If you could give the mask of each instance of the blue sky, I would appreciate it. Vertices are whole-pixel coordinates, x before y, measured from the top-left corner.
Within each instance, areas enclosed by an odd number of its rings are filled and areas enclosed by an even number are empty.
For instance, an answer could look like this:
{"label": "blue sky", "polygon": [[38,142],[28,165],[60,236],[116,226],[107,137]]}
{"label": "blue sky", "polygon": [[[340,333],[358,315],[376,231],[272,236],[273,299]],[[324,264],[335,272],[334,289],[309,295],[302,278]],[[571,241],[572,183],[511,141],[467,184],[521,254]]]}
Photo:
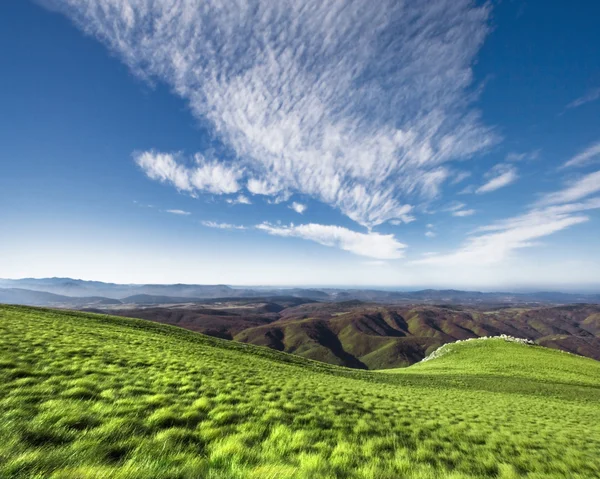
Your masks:
{"label": "blue sky", "polygon": [[63,276],[121,282],[428,287],[491,289],[600,289],[600,32],[595,24],[600,8],[595,2],[515,1],[480,3],[463,0],[435,0],[431,2],[206,1],[201,10],[192,2],[129,0],[55,0],[27,1],[9,0],[0,3],[0,205],[0,278]]}

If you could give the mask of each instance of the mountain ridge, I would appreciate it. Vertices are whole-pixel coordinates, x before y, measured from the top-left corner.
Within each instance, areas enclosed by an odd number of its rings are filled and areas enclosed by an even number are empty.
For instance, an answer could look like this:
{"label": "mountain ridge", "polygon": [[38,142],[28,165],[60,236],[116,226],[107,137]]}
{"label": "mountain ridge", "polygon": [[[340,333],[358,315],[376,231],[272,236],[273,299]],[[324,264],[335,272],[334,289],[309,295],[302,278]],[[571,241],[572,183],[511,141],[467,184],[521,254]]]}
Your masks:
{"label": "mountain ridge", "polygon": [[423,289],[412,291],[379,290],[370,288],[337,288],[263,287],[259,288],[243,287],[234,287],[222,284],[209,285],[193,284],[123,284],[65,278],[24,278],[22,279],[0,279],[0,287],[5,289],[16,288],[74,297],[83,297],[98,296],[120,300],[139,295],[161,296],[191,300],[199,300],[236,297],[291,296],[326,301],[337,301],[357,300],[375,302],[413,302],[417,301],[459,303],[464,304],[491,303],[505,304],[526,303],[562,304],[571,303],[593,303],[600,304],[600,293],[564,293],[559,291],[519,292],[493,292],[467,291],[452,289]]}

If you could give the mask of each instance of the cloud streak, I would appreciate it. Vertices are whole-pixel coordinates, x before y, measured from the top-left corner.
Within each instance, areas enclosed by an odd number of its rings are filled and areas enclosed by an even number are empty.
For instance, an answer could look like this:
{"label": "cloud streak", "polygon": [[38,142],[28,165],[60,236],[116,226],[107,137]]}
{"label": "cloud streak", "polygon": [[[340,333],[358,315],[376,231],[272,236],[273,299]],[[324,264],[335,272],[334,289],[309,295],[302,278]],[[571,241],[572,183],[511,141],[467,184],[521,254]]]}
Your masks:
{"label": "cloud streak", "polygon": [[462,210],[459,210],[452,212],[452,215],[456,217],[465,217],[470,216],[476,213],[476,210],[472,209],[466,209]]}
{"label": "cloud streak", "polygon": [[596,171],[596,172],[588,174],[571,183],[569,186],[559,191],[544,195],[537,203],[538,206],[556,205],[557,204],[578,201],[588,196],[596,193],[600,191],[600,171]]}
{"label": "cloud streak", "polygon": [[583,166],[598,160],[600,160],[600,142],[591,145],[573,157],[563,164],[561,168],[576,167]]}
{"label": "cloud streak", "polygon": [[215,137],[235,154],[235,162],[227,164],[195,155],[196,165],[173,153],[146,152],[136,156],[137,163],[151,179],[168,183],[187,193],[233,194],[244,188],[252,193],[281,199],[298,192],[330,205],[362,225],[374,226],[390,220],[410,221],[413,205],[438,195],[451,170],[444,164],[467,158],[493,145],[499,138],[483,124],[473,106],[474,94],[472,65],[487,34],[490,4],[478,5],[470,0],[433,0],[429,2],[366,1],[271,0],[208,0],[200,3],[147,0],[45,0],[47,4],[71,18],[83,31],[99,39],[121,58],[135,74],[151,82],[157,80],[167,83],[175,93],[187,100],[194,115],[213,130]]}
{"label": "cloud streak", "polygon": [[272,235],[284,237],[295,237],[313,241],[326,246],[339,248],[355,254],[380,260],[403,258],[406,245],[397,241],[393,235],[386,235],[372,232],[366,233],[357,232],[343,227],[332,225],[310,224],[282,226],[267,223],[263,223],[255,227]]}
{"label": "cloud streak", "polygon": [[511,165],[505,164],[497,164],[486,176],[491,177],[487,182],[474,191],[478,194],[488,193],[499,189],[509,185],[517,180],[518,176],[516,168]]}
{"label": "cloud streak", "polygon": [[588,217],[583,212],[600,208],[600,197],[585,198],[600,191],[600,171],[585,176],[562,190],[548,194],[530,208],[526,213],[481,227],[474,231],[461,248],[454,252],[434,255],[414,261],[421,264],[449,265],[484,264],[497,263],[507,258],[515,250],[537,245],[536,240],[575,225],[588,221]]}
{"label": "cloud streak", "polygon": [[185,216],[191,215],[191,213],[190,212],[178,209],[168,209],[170,210],[166,210],[166,212],[171,214]]}
{"label": "cloud streak", "polygon": [[473,209],[466,209],[466,204],[458,201],[452,202],[443,209],[443,211],[450,212],[452,216],[459,217],[464,217],[473,215],[477,211]]}
{"label": "cloud streak", "polygon": [[535,160],[539,158],[541,150],[537,149],[539,150],[535,150],[528,152],[511,152],[507,154],[505,158],[507,162],[515,162]]}
{"label": "cloud streak", "polygon": [[243,230],[247,229],[246,227],[242,225],[238,225],[227,223],[222,222],[206,221],[202,221],[201,224],[206,227],[219,229],[230,230]]}
{"label": "cloud streak", "polygon": [[597,88],[590,91],[585,95],[575,100],[567,105],[566,109],[571,109],[579,107],[583,105],[600,99],[600,88]]}

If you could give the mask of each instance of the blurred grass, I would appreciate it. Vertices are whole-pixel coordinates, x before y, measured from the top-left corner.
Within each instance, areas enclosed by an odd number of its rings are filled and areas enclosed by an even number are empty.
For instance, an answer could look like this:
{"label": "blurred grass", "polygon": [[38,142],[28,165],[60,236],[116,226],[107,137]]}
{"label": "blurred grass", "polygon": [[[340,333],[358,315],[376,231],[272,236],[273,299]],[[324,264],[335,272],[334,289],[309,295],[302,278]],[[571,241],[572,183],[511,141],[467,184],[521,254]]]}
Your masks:
{"label": "blurred grass", "polygon": [[260,347],[224,341],[168,326],[133,319],[0,305],[0,478],[171,478],[265,478],[458,479],[491,477],[506,478],[600,478],[600,362],[539,347],[510,343],[500,340],[472,341],[453,345],[443,357],[404,369],[379,372],[352,370],[312,361]]}

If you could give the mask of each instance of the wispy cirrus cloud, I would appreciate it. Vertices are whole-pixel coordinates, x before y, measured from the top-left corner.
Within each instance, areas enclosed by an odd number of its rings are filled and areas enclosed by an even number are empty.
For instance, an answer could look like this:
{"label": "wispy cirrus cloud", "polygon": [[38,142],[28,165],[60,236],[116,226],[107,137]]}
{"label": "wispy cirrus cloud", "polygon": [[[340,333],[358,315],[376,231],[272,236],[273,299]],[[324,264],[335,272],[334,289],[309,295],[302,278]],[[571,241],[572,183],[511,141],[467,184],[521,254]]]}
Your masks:
{"label": "wispy cirrus cloud", "polygon": [[566,106],[567,109],[571,109],[579,107],[583,105],[600,99],[600,88],[596,88],[591,90],[581,97],[577,98]]}
{"label": "wispy cirrus cloud", "polygon": [[578,179],[578,180],[571,182],[569,186],[561,190],[543,195],[537,202],[536,205],[541,206],[553,205],[577,201],[600,191],[600,170],[583,176]]}
{"label": "wispy cirrus cloud", "polygon": [[518,179],[517,169],[512,165],[502,163],[494,166],[486,175],[488,181],[474,191],[475,193],[480,194],[491,192],[509,185]]}
{"label": "wispy cirrus cloud", "polygon": [[449,212],[454,212],[463,209],[466,205],[465,203],[457,201],[453,201],[443,207],[442,211]]}
{"label": "wispy cirrus cloud", "polygon": [[453,201],[443,209],[443,211],[450,212],[452,216],[459,217],[464,217],[472,215],[476,212],[474,209],[467,209],[466,204],[458,201]]}
{"label": "wispy cirrus cloud", "polygon": [[164,210],[168,213],[176,215],[186,216],[191,215],[191,212],[186,211],[179,209],[170,209],[168,210]]}
{"label": "wispy cirrus cloud", "polygon": [[457,171],[451,183],[454,185],[460,183],[471,176],[473,174],[469,171],[459,171],[458,173]]}
{"label": "wispy cirrus cloud", "polygon": [[544,209],[535,211],[483,228],[480,232],[487,231],[486,233],[473,235],[467,240],[466,244],[457,251],[449,254],[433,255],[417,261],[417,263],[436,264],[447,264],[451,265],[460,264],[484,264],[495,263],[505,259],[512,251],[516,249],[534,246],[537,239],[549,235],[573,225],[587,221],[587,217],[583,215],[575,215],[554,211],[550,209]]}
{"label": "wispy cirrus cloud", "polygon": [[516,162],[534,160],[538,159],[540,157],[541,149],[531,151],[527,152],[509,152],[506,156],[505,160],[508,162]]}
{"label": "wispy cirrus cloud", "polygon": [[463,210],[459,210],[452,212],[452,215],[456,217],[465,217],[470,216],[476,213],[476,210],[474,209],[461,209]]}
{"label": "wispy cirrus cloud", "polygon": [[316,224],[312,223],[308,224],[283,226],[263,223],[255,227],[272,235],[284,237],[295,237],[313,241],[326,246],[335,247],[358,255],[382,260],[389,259],[397,259],[403,257],[406,245],[396,240],[394,236],[372,232],[364,233],[357,232],[340,226]]}
{"label": "wispy cirrus cloud", "polygon": [[559,191],[547,194],[523,214],[478,228],[471,234],[463,246],[456,251],[446,254],[435,254],[414,262],[418,263],[435,264],[441,265],[495,263],[506,259],[514,250],[535,246],[537,239],[545,237],[574,225],[588,221],[589,217],[582,212],[600,208],[600,197],[586,198],[600,191],[600,171],[585,176],[569,186]]}
{"label": "wispy cirrus cloud", "polygon": [[363,226],[375,226],[391,219],[409,221],[414,204],[438,195],[449,174],[448,162],[469,157],[493,145],[499,138],[482,123],[475,109],[472,66],[489,29],[490,3],[478,4],[470,0],[434,0],[427,2],[367,1],[271,0],[208,0],[200,3],[147,0],[44,0],[46,4],[70,17],[81,29],[102,41],[142,78],[163,81],[188,102],[194,115],[211,126],[217,138],[235,153],[236,161],[228,164],[195,156],[198,165],[172,153],[145,152],[135,159],[150,178],[170,184],[190,194],[205,192],[216,194],[235,193],[245,188],[251,193],[281,199],[298,192],[332,206]]}
{"label": "wispy cirrus cloud", "polygon": [[575,167],[582,166],[586,165],[595,161],[600,161],[600,141],[593,144],[583,150],[564,163],[561,168]]}
{"label": "wispy cirrus cloud", "polygon": [[244,230],[248,228],[246,226],[222,222],[206,221],[202,221],[201,224],[206,227],[219,229],[230,230]]}

